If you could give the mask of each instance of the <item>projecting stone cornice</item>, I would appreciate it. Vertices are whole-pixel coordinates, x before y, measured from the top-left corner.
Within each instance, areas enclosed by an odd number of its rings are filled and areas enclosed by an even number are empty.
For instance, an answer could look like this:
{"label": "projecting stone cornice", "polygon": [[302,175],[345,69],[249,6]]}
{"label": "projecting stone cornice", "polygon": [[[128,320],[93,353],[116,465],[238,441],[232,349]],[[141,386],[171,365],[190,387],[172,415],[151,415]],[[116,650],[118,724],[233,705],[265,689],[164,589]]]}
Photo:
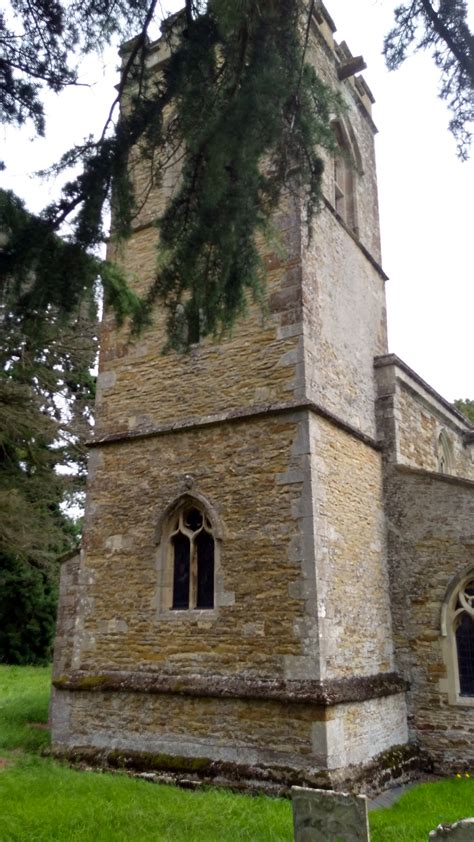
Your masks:
{"label": "projecting stone cornice", "polygon": [[237,410],[230,410],[215,414],[198,418],[189,418],[161,425],[153,425],[131,430],[125,430],[98,435],[87,443],[88,447],[93,448],[167,435],[225,424],[274,416],[288,415],[305,411],[309,411],[327,420],[336,426],[373,449],[378,451],[382,450],[381,444],[328,410],[313,401],[304,400],[278,403],[263,406],[255,405]]}
{"label": "projecting stone cornice", "polygon": [[55,689],[76,692],[120,692],[183,696],[205,698],[225,698],[272,701],[299,704],[311,704],[324,707],[345,703],[354,703],[404,693],[410,685],[395,672],[322,681],[302,680],[296,681],[274,680],[262,680],[237,676],[174,676],[143,672],[127,672],[91,673],[83,671],[77,671],[52,679]]}

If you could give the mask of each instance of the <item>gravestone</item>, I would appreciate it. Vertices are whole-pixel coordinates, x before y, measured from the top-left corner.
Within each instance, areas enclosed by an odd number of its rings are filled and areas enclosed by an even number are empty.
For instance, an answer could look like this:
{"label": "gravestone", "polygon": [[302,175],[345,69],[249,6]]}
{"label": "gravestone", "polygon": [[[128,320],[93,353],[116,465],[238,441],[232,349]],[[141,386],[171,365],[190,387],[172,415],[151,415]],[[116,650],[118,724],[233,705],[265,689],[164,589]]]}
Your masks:
{"label": "gravestone", "polygon": [[446,842],[474,842],[474,818],[466,818],[454,824],[446,825],[439,825],[437,829],[432,831],[429,835],[429,840],[446,840]]}
{"label": "gravestone", "polygon": [[292,791],[293,815],[294,820],[295,842],[370,842],[367,802],[366,797],[339,793],[331,791],[294,787]]}

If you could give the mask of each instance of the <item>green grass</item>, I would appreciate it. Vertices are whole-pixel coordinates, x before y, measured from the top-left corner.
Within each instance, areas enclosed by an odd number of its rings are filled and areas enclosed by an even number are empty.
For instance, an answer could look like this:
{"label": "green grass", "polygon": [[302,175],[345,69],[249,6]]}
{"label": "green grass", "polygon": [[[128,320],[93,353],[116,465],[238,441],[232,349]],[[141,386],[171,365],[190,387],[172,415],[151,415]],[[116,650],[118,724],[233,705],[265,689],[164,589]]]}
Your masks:
{"label": "green grass", "polygon": [[6,750],[19,749],[26,751],[37,752],[49,744],[49,732],[31,726],[47,723],[50,692],[51,668],[19,667],[0,665],[0,753]]}
{"label": "green grass", "polygon": [[168,786],[158,786],[121,776],[73,771],[41,758],[29,756],[18,761],[14,767],[4,772],[0,780],[0,839],[4,842],[66,840],[70,842],[151,842],[225,842],[238,839],[247,842],[288,842],[292,839],[290,804],[284,801],[237,796],[225,791],[188,792]]}
{"label": "green grass", "polygon": [[401,799],[388,809],[374,811],[370,816],[371,838],[373,842],[427,842],[429,832],[442,823],[451,823],[474,815],[474,780],[453,778],[433,783],[422,784],[404,794]]}
{"label": "green grass", "polygon": [[[168,786],[158,786],[119,775],[75,771],[40,754],[49,742],[48,732],[32,726],[47,722],[50,675],[49,669],[0,666],[0,842],[119,842],[293,842],[291,808],[289,801],[262,797],[254,798],[217,790],[191,792]],[[474,814],[474,780],[453,778],[439,783],[421,785],[405,794],[392,808],[370,813],[372,842],[427,842],[429,832],[442,822],[450,822]]]}
{"label": "green grass", "polygon": [[288,801],[235,795],[226,791],[214,790],[191,792],[168,786],[160,786],[118,775],[76,771],[38,754],[50,742],[48,733],[33,727],[32,723],[46,723],[48,712],[50,670],[0,666],[0,755],[7,763],[0,770],[0,842],[77,842],[237,842],[293,842],[291,807]]}

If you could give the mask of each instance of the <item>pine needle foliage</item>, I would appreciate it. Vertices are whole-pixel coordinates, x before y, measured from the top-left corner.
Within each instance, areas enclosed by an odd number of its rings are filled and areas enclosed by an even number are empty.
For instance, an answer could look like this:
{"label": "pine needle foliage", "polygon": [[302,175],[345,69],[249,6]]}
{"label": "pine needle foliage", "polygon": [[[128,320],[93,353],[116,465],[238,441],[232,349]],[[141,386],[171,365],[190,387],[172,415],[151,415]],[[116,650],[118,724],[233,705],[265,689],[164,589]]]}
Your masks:
{"label": "pine needle foliage", "polygon": [[405,60],[410,50],[429,50],[441,75],[439,94],[447,103],[453,115],[448,126],[457,142],[458,155],[463,160],[467,159],[472,138],[472,128],[474,121],[474,35],[470,30],[468,20],[468,6],[466,0],[412,0],[395,8],[395,25],[384,40],[384,53],[389,69],[397,69]]}
{"label": "pine needle foliage", "polygon": [[45,88],[58,92],[67,86],[78,84],[78,56],[100,49],[116,34],[122,35],[144,18],[148,9],[148,0],[5,0],[0,11],[0,122],[21,125],[28,120],[32,121],[37,132],[43,136],[45,129],[45,117],[42,96]]}
{"label": "pine needle foliage", "polygon": [[257,299],[262,297],[264,272],[255,237],[269,232],[271,217],[285,190],[306,198],[309,227],[321,200],[322,149],[335,149],[330,117],[340,109],[340,102],[306,61],[304,34],[301,30],[301,6],[294,0],[265,0],[261,2],[212,0],[204,13],[187,16],[180,42],[164,72],[164,84],[173,108],[172,126],[175,144],[184,151],[180,186],[159,221],[160,243],[159,268],[149,297],[160,300],[166,311],[170,347],[182,348],[208,334],[215,335],[232,328],[237,317],[244,311],[248,294]]}
{"label": "pine needle foliage", "polygon": [[66,239],[58,237],[46,214],[39,217],[27,212],[22,201],[10,191],[0,190],[0,276],[3,286],[3,295],[7,295],[9,304],[20,318],[34,318],[35,314],[46,314],[50,306],[67,320],[85,298],[90,296],[99,280],[102,284],[106,305],[113,308],[120,324],[128,315],[138,323],[145,319],[145,307],[138,297],[128,286],[122,274],[114,264],[97,258],[83,246],[79,238]]}
{"label": "pine needle foliage", "polygon": [[69,183],[61,201],[48,209],[46,217],[55,228],[73,208],[78,210],[73,224],[75,242],[88,249],[102,239],[101,214],[104,203],[113,194],[114,237],[118,240],[128,237],[141,200],[133,193],[133,168],[144,164],[150,173],[149,191],[160,184],[170,165],[179,160],[180,183],[158,223],[160,234],[156,276],[148,292],[147,305],[159,302],[167,314],[168,348],[185,349],[202,337],[229,331],[245,308],[248,297],[263,298],[264,272],[256,238],[269,232],[271,216],[286,190],[305,200],[309,227],[321,200],[322,149],[334,151],[335,142],[330,123],[341,107],[340,99],[320,80],[306,55],[310,8],[299,0],[262,0],[258,4],[249,1],[211,0],[205,7],[191,3],[164,28],[172,44],[172,54],[158,78],[149,77],[146,70],[147,44],[143,37],[136,38],[126,54],[121,88],[122,114],[115,133],[96,144],[70,151],[57,168],[66,168],[80,156],[85,166],[79,178]]}
{"label": "pine needle foliage", "polygon": [[59,558],[77,546],[77,529],[63,508],[66,501],[75,502],[82,493],[86,472],[85,440],[90,435],[95,382],[91,372],[97,352],[97,303],[92,290],[65,304],[59,296],[55,305],[44,306],[37,290],[35,274],[30,274],[25,270],[12,278],[5,276],[0,291],[0,613],[1,619],[0,660],[12,663],[29,663],[47,660],[50,656],[55,623]]}

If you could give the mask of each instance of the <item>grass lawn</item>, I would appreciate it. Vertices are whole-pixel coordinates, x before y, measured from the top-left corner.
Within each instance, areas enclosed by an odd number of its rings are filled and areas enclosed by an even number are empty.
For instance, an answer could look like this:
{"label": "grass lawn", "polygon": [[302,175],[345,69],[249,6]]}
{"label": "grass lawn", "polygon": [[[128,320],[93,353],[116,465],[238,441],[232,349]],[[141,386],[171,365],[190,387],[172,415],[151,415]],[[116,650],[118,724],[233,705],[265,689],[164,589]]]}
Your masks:
{"label": "grass lawn", "polygon": [[[76,842],[230,842],[293,842],[291,808],[289,801],[262,797],[255,798],[214,790],[191,792],[167,786],[158,786],[124,776],[74,771],[40,754],[49,742],[48,731],[33,726],[47,721],[50,673],[48,669],[0,667],[0,842]],[[452,779],[438,783],[422,785],[409,792],[389,810],[381,810],[371,814],[372,842],[427,842],[428,832],[441,822],[451,821],[474,814],[474,782],[470,779]]]}

